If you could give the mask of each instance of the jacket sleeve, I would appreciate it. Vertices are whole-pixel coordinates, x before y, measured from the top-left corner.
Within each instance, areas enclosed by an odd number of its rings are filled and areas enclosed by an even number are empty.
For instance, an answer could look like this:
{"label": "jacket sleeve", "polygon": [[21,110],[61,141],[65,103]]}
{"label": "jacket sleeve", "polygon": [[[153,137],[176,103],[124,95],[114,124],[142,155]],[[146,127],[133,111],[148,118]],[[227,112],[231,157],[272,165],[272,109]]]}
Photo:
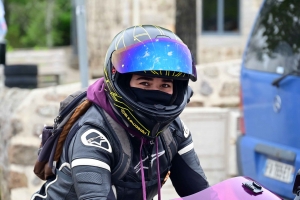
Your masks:
{"label": "jacket sleeve", "polygon": [[114,200],[116,199],[112,189],[111,180],[111,168],[113,156],[111,143],[105,133],[98,129],[94,127],[85,125],[79,129],[77,133],[74,137],[70,145],[69,150],[69,154],[71,169],[72,178],[74,183],[74,187],[79,200],[105,200],[107,199]]}
{"label": "jacket sleeve", "polygon": [[178,144],[178,153],[173,157],[170,177],[173,185],[178,195],[182,197],[190,195],[198,192],[209,187],[207,179],[201,166],[197,155],[195,151],[191,134],[189,130],[181,120],[180,130],[176,132],[178,139],[177,138]]}

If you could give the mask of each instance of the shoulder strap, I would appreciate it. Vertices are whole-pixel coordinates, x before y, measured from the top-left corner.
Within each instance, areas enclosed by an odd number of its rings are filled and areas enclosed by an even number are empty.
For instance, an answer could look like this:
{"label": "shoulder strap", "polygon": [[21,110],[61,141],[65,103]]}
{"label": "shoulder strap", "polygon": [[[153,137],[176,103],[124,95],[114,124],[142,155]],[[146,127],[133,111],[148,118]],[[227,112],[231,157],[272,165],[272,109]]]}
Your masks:
{"label": "shoulder strap", "polygon": [[161,133],[162,140],[164,144],[167,149],[166,150],[168,151],[166,151],[169,163],[171,163],[172,160],[175,155],[176,155],[177,151],[178,147],[177,149],[177,144],[174,138],[172,133],[168,127],[163,133]]}
{"label": "shoulder strap", "polygon": [[78,105],[79,105],[84,101],[87,99],[87,91],[85,90],[80,90],[70,95],[64,100],[60,103],[59,115],[54,119],[54,128],[62,128],[69,119],[73,114]]}
{"label": "shoulder strap", "polygon": [[122,149],[120,156],[119,161],[114,170],[112,173],[112,181],[115,182],[121,179],[127,172],[130,166],[131,162],[132,155],[132,151],[130,143],[128,134],[125,132],[124,128],[119,125],[114,119],[102,109],[99,109],[110,131],[115,133],[121,145]]}
{"label": "shoulder strap", "polygon": [[[58,161],[62,152],[63,147],[64,149],[64,143],[66,142],[67,145],[65,145],[67,148],[69,145],[71,140],[79,128],[77,121],[88,109],[91,105],[92,104],[89,100],[85,99],[74,111],[72,115],[69,119],[65,124],[59,137],[54,157],[54,161]],[[68,156],[66,156],[67,162],[68,160]]]}

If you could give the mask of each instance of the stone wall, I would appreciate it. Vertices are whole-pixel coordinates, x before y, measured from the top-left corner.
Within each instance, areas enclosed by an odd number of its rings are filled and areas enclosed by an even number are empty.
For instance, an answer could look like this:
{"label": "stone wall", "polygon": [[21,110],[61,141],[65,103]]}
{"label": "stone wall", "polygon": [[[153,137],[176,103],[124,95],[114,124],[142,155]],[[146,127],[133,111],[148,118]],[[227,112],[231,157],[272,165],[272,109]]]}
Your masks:
{"label": "stone wall", "polygon": [[29,92],[28,90],[12,89],[6,89],[0,86],[0,114],[1,112],[0,119],[0,178],[0,199],[6,200],[10,200],[10,192],[15,186],[22,187],[27,187],[27,183],[25,183],[26,177],[24,174],[22,175],[13,171],[11,171],[8,164],[11,160],[11,156],[9,154],[10,145],[10,141],[17,133],[20,127],[17,125],[13,119],[12,113],[14,113],[22,100]]}
{"label": "stone wall", "polygon": [[[133,25],[146,24],[155,24],[169,29],[175,32],[175,4],[176,0],[154,0],[150,1],[134,0],[125,0],[121,1],[115,0],[87,0],[87,34],[89,53],[89,63],[91,70],[91,75],[96,77],[98,76],[102,76],[104,58],[107,49],[111,41],[116,34],[125,28]],[[238,33],[230,34],[231,33],[217,34],[208,34],[202,33],[201,27],[202,13],[202,0],[197,0],[197,25],[197,41],[197,60],[199,64],[222,61],[236,59],[240,59],[245,46],[255,18],[258,10],[261,4],[262,0],[240,0],[240,29]],[[133,2],[139,2],[138,12],[135,12]],[[134,20],[134,12],[137,16]]]}
{"label": "stone wall", "polygon": [[74,84],[68,84],[61,86],[35,89],[31,90],[25,89],[10,88],[10,89],[2,87],[0,91],[0,101],[1,99],[0,109],[1,113],[0,120],[1,129],[0,130],[0,167],[1,177],[0,181],[1,185],[1,194],[3,200],[17,200],[21,197],[24,199],[30,199],[30,196],[41,186],[42,182],[33,172],[33,166],[37,157],[37,152],[40,142],[39,136],[44,125],[53,125],[53,119],[58,115],[59,102],[63,100],[69,94],[81,88],[79,83]]}
{"label": "stone wall", "polygon": [[233,60],[218,62],[203,64],[197,66],[198,82],[190,82],[190,86],[193,88],[194,94],[192,98],[193,103],[199,106],[208,107],[238,107],[240,101],[239,97],[240,83],[240,77],[241,59],[236,59],[238,60]]}
{"label": "stone wall", "polygon": [[229,60],[234,59],[240,59],[247,42],[250,33],[255,19],[257,15],[258,11],[263,0],[240,0],[239,3],[240,7],[239,18],[239,23],[240,27],[238,32],[234,33],[219,33],[213,34],[203,33],[201,29],[202,21],[201,11],[202,5],[202,0],[198,0],[198,17],[197,15],[198,23],[197,21],[198,27],[197,31],[198,33],[197,44],[198,52],[197,59],[199,62],[199,64]]}
{"label": "stone wall", "polygon": [[133,15],[133,0],[121,0],[123,1],[115,0],[86,0],[87,14],[87,35],[89,54],[89,64],[91,68],[91,75],[94,77],[98,77],[103,75],[103,66],[105,54],[110,43],[114,36],[125,28],[133,25],[144,24],[153,24],[165,27],[174,30],[175,20],[175,0],[163,0],[139,1],[138,11],[139,11],[137,19],[138,24],[134,24]]}

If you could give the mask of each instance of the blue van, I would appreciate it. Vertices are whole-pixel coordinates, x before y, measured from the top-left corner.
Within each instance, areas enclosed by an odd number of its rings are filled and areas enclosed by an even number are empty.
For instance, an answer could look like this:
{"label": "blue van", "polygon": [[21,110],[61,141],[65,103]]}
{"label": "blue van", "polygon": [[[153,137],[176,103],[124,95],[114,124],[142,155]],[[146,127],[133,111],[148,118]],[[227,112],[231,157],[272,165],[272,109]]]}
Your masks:
{"label": "blue van", "polygon": [[284,198],[291,199],[295,197],[292,192],[294,179],[297,172],[300,167],[300,0],[265,0],[262,5],[249,38],[243,57],[241,69],[241,91],[242,129],[242,133],[237,142],[237,156],[238,168],[240,175],[247,176],[255,180],[271,191]]}

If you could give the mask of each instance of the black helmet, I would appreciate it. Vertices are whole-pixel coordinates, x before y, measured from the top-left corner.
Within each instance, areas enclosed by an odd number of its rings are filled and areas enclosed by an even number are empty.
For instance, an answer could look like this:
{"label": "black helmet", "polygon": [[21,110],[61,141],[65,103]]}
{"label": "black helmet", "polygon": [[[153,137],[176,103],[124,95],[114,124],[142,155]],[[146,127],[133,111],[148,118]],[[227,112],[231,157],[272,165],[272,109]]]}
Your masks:
{"label": "black helmet", "polygon": [[[126,125],[131,130],[143,138],[152,139],[156,138],[183,110],[188,102],[191,95],[191,91],[188,86],[189,79],[196,81],[197,77],[195,67],[190,50],[180,39],[180,38],[171,31],[158,26],[148,25],[132,26],[124,30],[117,34],[111,43],[106,54],[104,65],[104,72],[106,88],[106,92],[113,109]],[[163,78],[169,78],[173,79],[174,89],[172,97],[172,105],[151,105],[141,102],[137,102],[133,97],[129,91],[129,83],[132,73]]]}

